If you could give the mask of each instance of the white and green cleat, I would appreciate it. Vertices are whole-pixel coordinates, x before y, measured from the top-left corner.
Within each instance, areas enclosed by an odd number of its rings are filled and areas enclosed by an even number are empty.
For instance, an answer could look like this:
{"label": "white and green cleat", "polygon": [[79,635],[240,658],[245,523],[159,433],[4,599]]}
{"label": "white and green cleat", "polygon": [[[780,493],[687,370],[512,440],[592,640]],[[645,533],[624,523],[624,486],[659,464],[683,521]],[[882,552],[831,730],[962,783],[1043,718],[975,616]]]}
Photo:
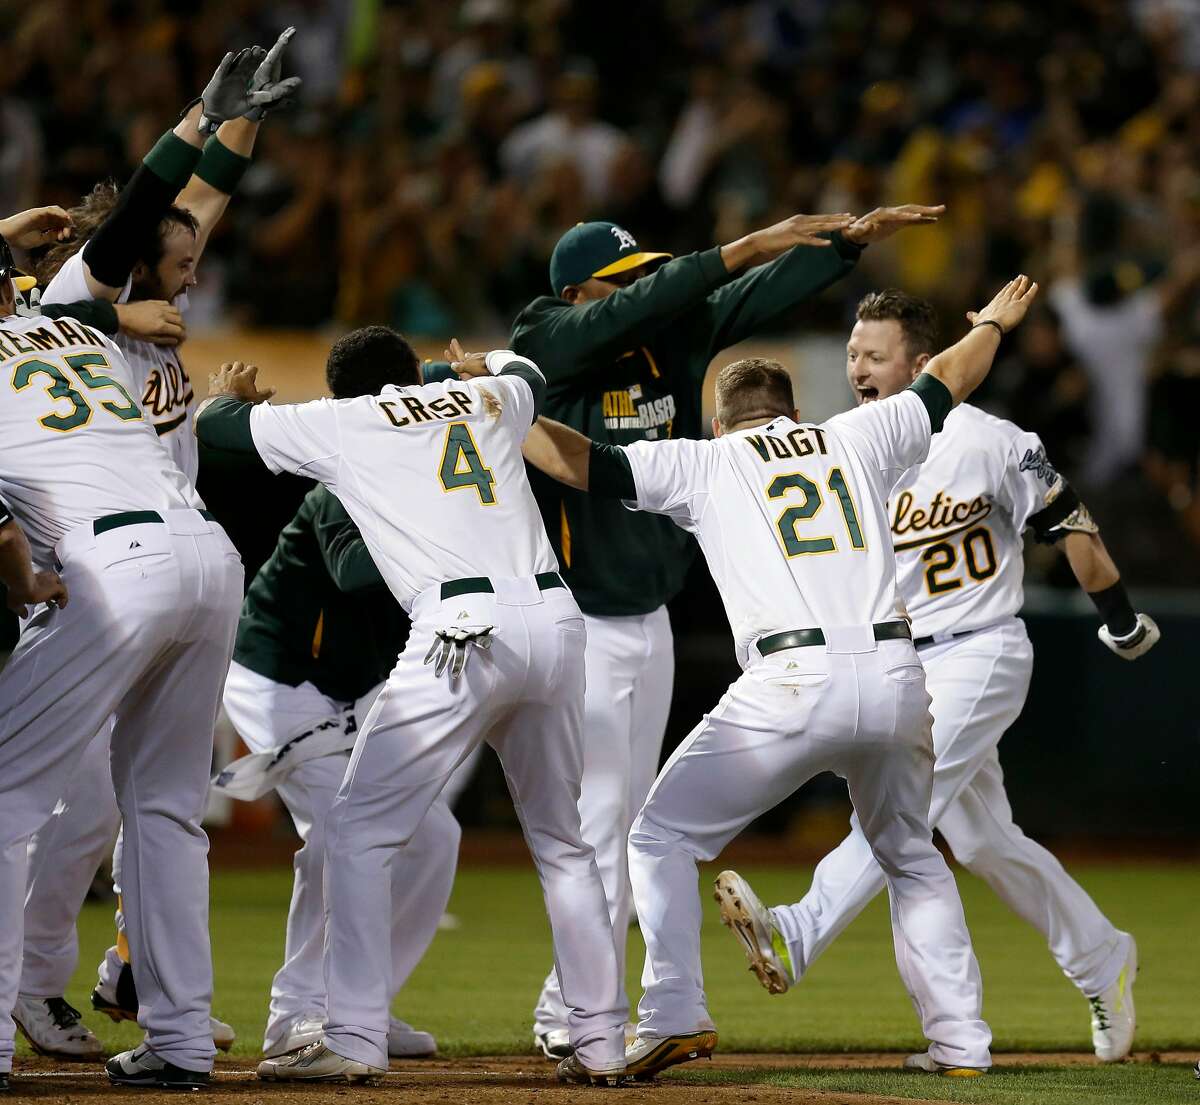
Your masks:
{"label": "white and green cleat", "polygon": [[907,1056],[902,1066],[907,1070],[915,1070],[949,1077],[966,1078],[982,1076],[987,1073],[987,1068],[947,1065],[939,1063],[931,1057],[927,1051]]}
{"label": "white and green cleat", "polygon": [[1125,962],[1115,982],[1100,994],[1090,998],[1093,1048],[1097,1057],[1104,1062],[1115,1062],[1125,1059],[1130,1053],[1136,1028],[1133,987],[1138,971],[1138,956],[1136,942],[1129,936],[1129,945]]}
{"label": "white and green cleat", "polygon": [[743,877],[734,871],[726,869],[714,882],[714,898],[719,903],[721,920],[740,941],[749,961],[749,968],[770,994],[785,994],[795,980],[786,943],[768,911]]}

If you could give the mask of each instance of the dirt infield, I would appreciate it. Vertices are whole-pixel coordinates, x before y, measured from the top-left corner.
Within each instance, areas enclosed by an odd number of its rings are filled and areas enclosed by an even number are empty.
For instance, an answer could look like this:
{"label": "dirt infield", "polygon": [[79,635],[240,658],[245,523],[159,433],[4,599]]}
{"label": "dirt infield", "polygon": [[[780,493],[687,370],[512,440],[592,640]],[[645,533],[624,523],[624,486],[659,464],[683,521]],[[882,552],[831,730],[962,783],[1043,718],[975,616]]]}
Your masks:
{"label": "dirt infield", "polygon": [[[209,1094],[235,1096],[251,1105],[291,1105],[292,1101],[313,1105],[346,1105],[350,1096],[363,1105],[419,1103],[423,1105],[464,1102],[474,1105],[555,1105],[579,1100],[579,1095],[604,1092],[558,1085],[551,1065],[533,1056],[500,1056],[393,1063],[390,1073],[376,1085],[361,1087],[326,1085],[297,1086],[259,1083],[250,1060],[219,1060]],[[855,1054],[728,1054],[666,1074],[657,1083],[636,1085],[616,1092],[631,1105],[727,1105],[737,1102],[780,1105],[937,1105],[936,1083],[930,1079],[931,1098],[917,1099],[831,1091],[808,1091],[767,1085],[750,1076],[766,1069],[860,1070],[898,1068],[904,1057],[893,1053]],[[14,1071],[12,1100],[35,1099],[46,1104],[76,1102],[87,1098],[128,1099],[152,1105],[179,1104],[181,1094],[120,1089],[110,1085],[102,1070],[89,1064],[76,1067],[47,1059],[23,1059]],[[1094,1056],[1075,1053],[1026,1053],[994,1056],[997,1066],[1095,1065]],[[1182,1053],[1137,1053],[1133,1062],[1190,1062],[1195,1058]],[[711,1084],[678,1077],[684,1071],[720,1073],[726,1081]],[[739,1069],[748,1072],[745,1081],[735,1077]]]}

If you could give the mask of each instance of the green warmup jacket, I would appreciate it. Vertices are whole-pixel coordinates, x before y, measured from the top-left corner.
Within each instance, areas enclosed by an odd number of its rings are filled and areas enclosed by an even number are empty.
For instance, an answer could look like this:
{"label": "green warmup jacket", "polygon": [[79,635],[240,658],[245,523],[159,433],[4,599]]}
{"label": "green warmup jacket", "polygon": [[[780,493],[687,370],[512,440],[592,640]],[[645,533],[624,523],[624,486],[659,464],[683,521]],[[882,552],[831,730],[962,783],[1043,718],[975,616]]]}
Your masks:
{"label": "green warmup jacket", "polygon": [[409,622],[382,580],[355,526],[334,494],[319,485],[307,494],[294,518],[280,534],[276,548],[250,584],[242,608],[233,657],[241,665],[278,682],[294,686],[310,681],[323,693],[339,701],[354,701],[384,679],[394,666],[407,636]]}
{"label": "green warmup jacket", "polygon": [[[551,295],[538,298],[521,311],[512,328],[511,348],[540,365],[549,385],[541,413],[605,444],[626,445],[639,440],[706,436],[701,413],[701,387],[711,359],[722,350],[752,336],[781,315],[850,272],[862,251],[835,234],[830,248],[797,247],[773,261],[733,278],[725,269],[718,249],[682,256],[603,299],[577,307]],[[675,596],[682,586],[695,547],[689,536],[666,517],[626,510],[619,502],[578,492],[530,469],[531,482],[563,573],[584,612],[604,616],[648,614]]]}

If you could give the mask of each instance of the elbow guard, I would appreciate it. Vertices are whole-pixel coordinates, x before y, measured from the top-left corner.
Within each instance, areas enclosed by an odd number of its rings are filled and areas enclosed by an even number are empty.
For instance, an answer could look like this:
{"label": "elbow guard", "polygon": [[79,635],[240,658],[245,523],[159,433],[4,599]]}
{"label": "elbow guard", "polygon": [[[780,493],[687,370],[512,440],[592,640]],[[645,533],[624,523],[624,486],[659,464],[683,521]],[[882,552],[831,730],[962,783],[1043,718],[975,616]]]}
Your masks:
{"label": "elbow guard", "polygon": [[1060,475],[1047,493],[1045,507],[1029,518],[1028,524],[1033,530],[1035,538],[1039,543],[1054,544],[1072,531],[1091,535],[1098,534],[1099,528],[1071,485]]}

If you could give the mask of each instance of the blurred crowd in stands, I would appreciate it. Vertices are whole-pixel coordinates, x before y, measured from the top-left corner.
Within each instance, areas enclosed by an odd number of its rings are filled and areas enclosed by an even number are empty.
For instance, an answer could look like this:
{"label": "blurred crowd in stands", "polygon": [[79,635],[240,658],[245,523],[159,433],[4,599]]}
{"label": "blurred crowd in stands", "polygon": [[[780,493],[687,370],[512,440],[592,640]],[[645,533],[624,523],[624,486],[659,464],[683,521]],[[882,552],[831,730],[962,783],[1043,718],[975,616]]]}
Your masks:
{"label": "blurred crowd in stands", "polygon": [[288,62],[305,79],[302,102],[264,127],[254,162],[200,273],[223,316],[250,325],[287,327],[386,321],[411,334],[502,333],[525,301],[548,292],[547,259],[558,234],[579,220],[602,216],[624,224],[649,248],[684,252],[718,243],[797,211],[864,211],[883,203],[947,203],[944,221],[869,251],[858,271],[794,324],[836,331],[846,327],[858,292],[890,283],[936,301],[949,339],[963,328],[963,311],[1019,270],[1043,282],[1043,306],[1009,346],[983,402],[1044,435],[1059,463],[1131,529],[1117,543],[1136,577],[1197,582],[1200,513],[1200,0],[960,0],[394,0],[41,0],[0,14],[0,211],[53,202],[69,206],[106,174],[124,178],[233,41],[271,42],[285,24],[299,27]]}

